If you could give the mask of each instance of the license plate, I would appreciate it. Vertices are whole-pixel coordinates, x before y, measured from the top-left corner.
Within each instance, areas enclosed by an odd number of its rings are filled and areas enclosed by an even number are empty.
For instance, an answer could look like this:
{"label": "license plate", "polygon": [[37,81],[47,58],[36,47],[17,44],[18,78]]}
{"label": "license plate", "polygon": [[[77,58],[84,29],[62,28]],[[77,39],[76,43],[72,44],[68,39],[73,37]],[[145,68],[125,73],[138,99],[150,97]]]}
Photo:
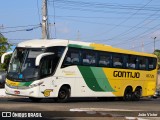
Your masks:
{"label": "license plate", "polygon": [[20,91],[14,91],[15,94],[20,94]]}

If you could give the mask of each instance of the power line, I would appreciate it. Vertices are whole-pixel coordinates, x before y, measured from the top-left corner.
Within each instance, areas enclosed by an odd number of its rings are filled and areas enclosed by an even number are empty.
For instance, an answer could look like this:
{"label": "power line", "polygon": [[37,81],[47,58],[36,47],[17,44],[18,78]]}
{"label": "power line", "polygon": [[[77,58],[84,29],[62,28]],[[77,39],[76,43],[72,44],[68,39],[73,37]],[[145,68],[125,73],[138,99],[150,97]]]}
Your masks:
{"label": "power line", "polygon": [[[77,8],[71,7],[65,6],[67,7],[61,6],[55,6],[59,9],[62,9],[73,10],[71,11],[76,10],[84,12],[88,11],[96,13],[95,12],[105,13],[112,14],[114,13],[119,14],[129,14],[134,13],[132,11],[128,12],[129,11],[125,12],[127,11],[123,12],[125,11],[107,11],[103,9],[104,10],[95,9],[81,8],[75,7]],[[146,15],[150,15],[150,13],[146,12],[144,13],[137,13],[137,15],[144,15],[142,16]]]}
{"label": "power line", "polygon": [[[98,9],[96,8],[105,9],[103,8],[112,9],[122,9],[123,11],[123,9],[127,10],[125,9],[130,10],[128,9],[133,10],[137,10],[141,9],[141,6],[137,5],[131,5],[115,4],[111,4],[99,2],[85,2],[77,1],[61,0],[55,0],[56,3],[62,5],[60,6],[65,5],[72,7],[70,6],[85,7],[95,8]],[[144,8],[141,10],[154,11],[159,10],[159,6],[150,6],[146,8]],[[49,2],[54,2],[50,0]]]}
{"label": "power line", "polygon": [[[139,7],[139,9],[137,9],[137,11],[130,16],[119,24],[115,26],[108,31],[107,32],[110,32],[117,27],[129,20],[130,18],[132,18],[134,15],[137,15],[140,10],[145,10],[143,8],[145,8],[152,0],[151,0],[144,5],[140,7]],[[156,12],[159,12],[159,11],[156,11]],[[154,14],[151,15],[154,16]],[[141,27],[138,27],[138,28],[141,28]],[[103,33],[103,34],[105,34]],[[158,9],[157,10],[158,10]],[[149,18],[149,17],[148,17]],[[145,19],[146,20],[146,19]],[[136,27],[137,28],[137,27]],[[127,31],[128,32],[128,31]],[[125,33],[126,34],[126,33]],[[93,36],[92,37],[93,37]]]}
{"label": "power line", "polygon": [[22,29],[9,31],[0,32],[3,33],[8,33],[15,32],[26,31],[30,31],[38,28],[42,26],[37,26],[37,27],[26,29]]}
{"label": "power line", "polygon": [[[107,33],[111,32],[112,31],[119,26],[127,21],[135,15],[141,10],[153,1],[151,0],[148,2],[139,9],[134,13],[132,14],[123,21],[121,22],[117,25],[112,28],[111,27],[108,31],[104,32]],[[102,33],[99,35],[104,34],[104,33],[103,33]]]}
{"label": "power line", "polygon": [[[110,24],[99,22],[95,22],[84,20],[78,20],[80,19],[76,20],[78,19],[65,18],[65,19],[63,17],[63,20],[67,20],[78,22],[86,23],[93,24],[97,24],[101,25],[105,26],[103,25],[112,26],[117,26],[117,24]],[[133,26],[123,25],[118,26],[121,27],[128,27],[126,28],[130,27],[134,27]],[[148,29],[150,27],[138,27],[136,28],[141,28]],[[54,16],[50,15],[48,16],[52,17]]]}
{"label": "power line", "polygon": [[3,25],[3,29],[7,29],[18,28],[30,27],[34,27],[39,26],[42,24],[37,24],[35,25],[30,25],[20,26],[16,26],[4,27]]}
{"label": "power line", "polygon": [[[116,36],[109,39],[110,40],[112,40],[118,37],[120,37],[130,34],[128,33],[132,33],[140,28],[144,26],[146,26],[146,24],[145,24],[139,27],[139,28],[136,26],[140,25],[151,17],[158,13],[160,11],[156,11],[155,13],[150,16],[146,18],[145,19],[134,26],[127,30],[118,35],[116,35]],[[147,23],[148,24],[154,21],[154,20],[158,20],[156,19],[160,18],[160,16],[158,16],[158,17],[151,20]],[[135,30],[132,30],[133,29]]]}
{"label": "power line", "polygon": [[[155,26],[150,29],[143,32],[129,39],[122,42],[116,43],[118,44],[113,44],[113,46],[117,46],[125,44],[128,44],[125,42],[130,42],[131,41],[139,36],[142,36],[140,35],[144,34],[152,29],[154,29],[159,26],[160,26],[160,24],[159,24]],[[158,28],[157,30],[159,30]]]}
{"label": "power line", "polygon": [[[96,19],[124,19],[125,18],[126,20],[127,17],[110,17],[106,16],[108,17],[100,16],[56,16],[54,17],[63,18],[78,18],[91,19],[89,18]],[[143,19],[143,17],[133,17],[135,18],[131,18],[134,19]],[[55,15],[48,15],[53,17]],[[152,19],[154,19],[153,17]],[[157,18],[156,17],[156,19],[157,19]]]}
{"label": "power line", "polygon": [[[144,46],[151,45],[149,44],[153,43],[153,41],[151,42],[149,42],[143,45]],[[132,49],[133,49],[141,47],[141,45],[137,46],[133,48],[129,48]],[[160,41],[160,40],[156,40],[156,42],[159,41]]]}

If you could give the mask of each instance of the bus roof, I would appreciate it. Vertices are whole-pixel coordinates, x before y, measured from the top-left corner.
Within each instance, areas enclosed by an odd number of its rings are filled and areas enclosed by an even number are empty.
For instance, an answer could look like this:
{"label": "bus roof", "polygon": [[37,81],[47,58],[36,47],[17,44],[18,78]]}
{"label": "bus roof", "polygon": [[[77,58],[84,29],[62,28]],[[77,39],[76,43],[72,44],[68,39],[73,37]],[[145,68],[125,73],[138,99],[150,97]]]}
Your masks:
{"label": "bus roof", "polygon": [[49,47],[56,46],[70,46],[78,48],[84,48],[96,50],[105,51],[113,52],[117,53],[132,54],[144,56],[155,57],[157,56],[152,54],[147,53],[139,52],[128,50],[123,49],[119,48],[113,47],[109,45],[102,44],[92,43],[87,42],[75,41],[60,39],[54,39],[46,40],[38,39],[34,39],[36,40],[31,40],[22,42],[17,45],[17,47],[21,47],[34,48]]}
{"label": "bus roof", "polygon": [[85,42],[75,41],[60,39],[54,39],[46,40],[40,39],[36,39],[34,40],[30,40],[22,42],[17,45],[17,47],[37,47],[35,48],[44,47],[61,46],[68,46],[68,44],[74,44],[88,46],[92,43]]}

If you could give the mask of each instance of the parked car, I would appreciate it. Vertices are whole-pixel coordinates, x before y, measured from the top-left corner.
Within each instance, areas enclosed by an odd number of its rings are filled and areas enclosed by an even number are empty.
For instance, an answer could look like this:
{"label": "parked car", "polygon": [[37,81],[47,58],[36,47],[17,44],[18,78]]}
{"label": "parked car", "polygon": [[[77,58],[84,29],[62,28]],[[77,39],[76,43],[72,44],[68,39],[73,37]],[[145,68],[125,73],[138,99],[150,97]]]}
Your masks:
{"label": "parked car", "polygon": [[160,97],[160,90],[157,90],[153,96],[152,97],[152,98],[156,98]]}
{"label": "parked car", "polygon": [[0,88],[4,88],[6,75],[6,72],[0,72]]}

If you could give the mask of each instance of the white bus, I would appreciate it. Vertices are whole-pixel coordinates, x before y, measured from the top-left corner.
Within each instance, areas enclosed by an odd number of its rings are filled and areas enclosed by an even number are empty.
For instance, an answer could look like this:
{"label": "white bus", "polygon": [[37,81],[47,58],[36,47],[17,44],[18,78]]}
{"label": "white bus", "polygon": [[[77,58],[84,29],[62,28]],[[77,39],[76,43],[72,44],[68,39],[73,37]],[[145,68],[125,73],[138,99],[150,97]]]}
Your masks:
{"label": "white bus", "polygon": [[[13,53],[10,62],[7,74],[5,88],[7,94],[19,96],[25,96],[29,97],[33,101],[38,101],[43,98],[53,98],[59,102],[65,102],[71,97],[98,97],[102,98],[107,97],[122,97],[126,100],[139,100],[143,96],[150,96],[154,94],[156,89],[157,67],[157,57],[152,54],[143,53],[120,49],[116,48],[106,45],[91,43],[65,40],[56,39],[52,40],[32,40],[23,42],[18,44]],[[2,58],[3,63],[5,54]]]}

